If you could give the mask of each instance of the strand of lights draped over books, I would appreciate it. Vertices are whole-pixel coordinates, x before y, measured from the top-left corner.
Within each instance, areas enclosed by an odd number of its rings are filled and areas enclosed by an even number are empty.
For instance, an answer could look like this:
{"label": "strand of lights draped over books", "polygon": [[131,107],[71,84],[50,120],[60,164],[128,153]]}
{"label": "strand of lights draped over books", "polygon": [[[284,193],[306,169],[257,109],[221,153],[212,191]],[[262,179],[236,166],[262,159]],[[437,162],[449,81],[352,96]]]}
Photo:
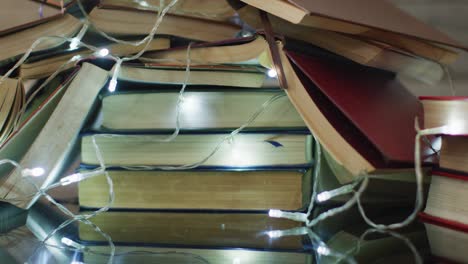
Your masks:
{"label": "strand of lights draped over books", "polygon": [[[411,222],[422,207],[423,200],[422,193],[422,182],[423,176],[421,167],[420,138],[428,135],[443,134],[457,134],[462,131],[463,125],[452,121],[447,125],[435,129],[431,128],[421,130],[417,129],[415,148],[414,152],[416,171],[417,194],[415,208],[412,214],[407,219],[400,223],[392,224],[387,226],[376,224],[366,217],[365,213],[360,201],[361,196],[366,187],[369,180],[374,175],[369,175],[365,172],[361,173],[351,182],[338,188],[317,193],[316,185],[317,173],[314,172],[313,190],[311,194],[310,205],[307,213],[302,213],[273,209],[269,210],[269,216],[276,218],[287,218],[292,220],[306,223],[306,226],[312,226],[316,223],[350,208],[353,204],[358,204],[361,214],[369,225],[379,229],[388,229],[399,228]],[[93,136],[92,140],[100,167],[92,171],[75,173],[62,178],[58,183],[45,188],[34,185],[37,191],[33,196],[43,195],[51,201],[72,218],[68,223],[75,221],[85,221],[94,216],[109,209],[113,201],[113,192],[112,181],[107,172],[96,138],[105,137],[119,137],[119,135],[109,135]],[[1,78],[0,83],[22,65],[39,44],[49,38],[59,38],[70,43],[69,48],[73,50],[83,46],[95,52],[91,56],[110,58],[116,62],[114,66],[108,88],[111,93],[117,89],[117,83],[122,63],[128,61],[140,58],[148,48],[150,43],[153,39],[164,16],[178,1],[173,0],[159,13],[156,21],[149,34],[139,42],[132,42],[116,39],[108,35],[94,26],[92,21],[84,11],[80,1],[77,2],[85,17],[85,21],[79,33],[74,38],[54,37],[46,37],[38,39],[13,67]],[[53,188],[59,187],[93,178],[102,174],[106,175],[109,186],[109,204],[88,215],[74,215],[49,196],[45,192]],[[237,161],[238,165],[245,165],[244,159],[240,159],[242,154],[236,148],[235,136],[265,111],[269,105],[279,98],[276,94],[260,106],[242,126],[220,140],[206,157],[197,162],[179,166],[121,166],[129,169],[150,168],[157,168],[165,170],[188,169],[197,167],[205,162],[219,150],[224,142],[229,142],[232,149],[232,158]],[[129,57],[120,57],[112,53],[110,48],[104,47],[94,47],[81,40],[90,27],[97,29],[99,33],[111,41],[124,44],[136,46],[145,45],[136,55]],[[192,112],[198,106],[194,97],[183,96],[184,89],[188,82],[190,71],[190,45],[187,45],[186,70],[185,80],[182,85],[176,107],[182,111]],[[310,219],[311,209],[316,202],[321,203],[344,194],[353,194],[351,199],[342,206],[330,210],[321,214],[314,219]],[[2,163],[16,164],[21,170],[21,177],[29,181],[28,177],[37,178],[48,176],[47,167],[21,168],[16,162],[3,159]],[[283,233],[272,230],[267,235],[273,238],[285,235],[306,234],[308,229],[296,229]],[[178,110],[175,121],[176,125],[175,132],[166,139],[152,139],[156,141],[173,141],[178,134],[179,129]],[[80,250],[84,250],[83,246],[65,237],[60,241],[66,245]],[[329,255],[333,252],[324,245],[320,244],[316,250],[320,255]],[[271,78],[277,77],[277,72],[273,69],[267,69],[266,74]],[[86,58],[76,54],[67,63],[76,61]],[[320,168],[320,154],[316,161],[315,172]],[[144,1],[139,1],[142,6],[149,5]],[[318,144],[316,152],[320,153],[320,147]],[[159,6],[165,6],[162,0]],[[111,240],[109,242],[113,249],[113,244]],[[59,72],[60,68],[52,76]]]}

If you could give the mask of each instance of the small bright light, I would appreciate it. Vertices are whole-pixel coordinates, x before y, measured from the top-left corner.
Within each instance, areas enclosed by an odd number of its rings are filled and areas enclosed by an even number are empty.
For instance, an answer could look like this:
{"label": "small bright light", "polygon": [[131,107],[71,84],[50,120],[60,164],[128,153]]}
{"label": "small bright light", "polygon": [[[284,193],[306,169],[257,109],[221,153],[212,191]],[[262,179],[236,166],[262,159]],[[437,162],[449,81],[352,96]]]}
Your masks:
{"label": "small bright light", "polygon": [[76,173],[69,176],[62,178],[60,181],[62,185],[63,186],[68,185],[75,182],[81,181],[83,176],[79,173]]}
{"label": "small bright light", "polygon": [[98,55],[102,57],[104,57],[108,55],[109,55],[109,50],[105,48],[102,49],[101,48],[98,52]]}
{"label": "small bright light", "polygon": [[25,169],[22,171],[22,175],[25,177],[30,176],[34,177],[38,177],[44,175],[45,171],[43,168],[37,167],[38,168],[29,169]]}
{"label": "small bright light", "polygon": [[233,264],[241,264],[241,262],[240,258],[237,257],[233,259]]}
{"label": "small bright light", "polygon": [[77,38],[73,38],[71,42],[70,43],[69,48],[72,50],[77,49],[80,43],[80,40]]}
{"label": "small bright light", "polygon": [[316,251],[317,251],[317,253],[324,256],[328,256],[330,253],[330,249],[324,246],[319,246]]}
{"label": "small bright light", "polygon": [[444,134],[464,134],[466,133],[465,129],[464,122],[460,121],[450,121],[448,125],[444,126],[443,131]]}
{"label": "small bright light", "polygon": [[76,61],[80,59],[81,59],[81,55],[76,55],[72,57],[71,61]]}
{"label": "small bright light", "polygon": [[318,202],[322,202],[330,199],[331,197],[330,192],[326,191],[323,192],[317,195],[317,200]]}
{"label": "small bright light", "polygon": [[149,2],[143,1],[138,1],[138,4],[143,7],[148,7],[151,6],[147,3]]}
{"label": "small bright light", "polygon": [[114,92],[116,89],[117,84],[117,80],[112,79],[109,84],[108,90],[111,92]]}
{"label": "small bright light", "polygon": [[269,212],[269,217],[279,218],[283,216],[283,212],[280,210],[274,209],[270,209]]}
{"label": "small bright light", "polygon": [[274,78],[277,77],[277,72],[273,69],[269,69],[271,70],[268,70],[267,74],[270,78]]}
{"label": "small bright light", "polygon": [[42,176],[45,172],[45,170],[43,168],[39,167],[35,168],[34,167],[31,171],[31,176],[38,177],[38,176]]}
{"label": "small bright light", "polygon": [[74,245],[75,242],[70,239],[66,237],[63,237],[61,240],[62,243],[68,246],[70,246]]}
{"label": "small bright light", "polygon": [[270,238],[278,238],[282,236],[282,231],[280,230],[275,230],[271,231],[268,231],[267,234]]}

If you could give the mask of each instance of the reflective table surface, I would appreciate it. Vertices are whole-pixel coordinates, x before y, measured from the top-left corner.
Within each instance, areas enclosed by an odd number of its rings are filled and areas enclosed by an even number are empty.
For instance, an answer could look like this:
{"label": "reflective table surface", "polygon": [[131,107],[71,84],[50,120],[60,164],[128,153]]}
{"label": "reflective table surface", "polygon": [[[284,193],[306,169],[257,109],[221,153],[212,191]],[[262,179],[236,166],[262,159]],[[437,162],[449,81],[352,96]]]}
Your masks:
{"label": "reflective table surface", "polygon": [[[310,228],[302,227],[300,223],[285,219],[271,218],[267,212],[238,212],[214,211],[210,212],[190,211],[120,211],[106,212],[89,220],[73,220],[42,197],[29,211],[22,211],[7,204],[2,204],[0,247],[1,263],[214,263],[230,263],[234,264],[257,263],[413,263],[441,262],[440,258],[432,254],[424,224],[417,221],[405,228],[392,231],[382,231],[370,228],[363,220],[356,207],[322,221]],[[402,220],[412,211],[411,205],[374,205],[366,205],[366,211],[369,217],[376,222],[387,224]],[[340,204],[329,204],[317,206],[312,214],[316,216]],[[77,214],[79,209],[72,199],[60,201]],[[86,214],[82,208],[79,213]],[[60,225],[66,226],[59,230]]]}

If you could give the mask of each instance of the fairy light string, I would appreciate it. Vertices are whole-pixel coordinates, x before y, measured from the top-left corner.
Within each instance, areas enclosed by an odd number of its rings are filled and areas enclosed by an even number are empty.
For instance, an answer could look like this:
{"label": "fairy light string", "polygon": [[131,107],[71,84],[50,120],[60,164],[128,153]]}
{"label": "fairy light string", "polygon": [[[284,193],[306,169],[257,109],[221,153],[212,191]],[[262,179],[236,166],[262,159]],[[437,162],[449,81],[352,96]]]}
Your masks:
{"label": "fairy light string", "polygon": [[[79,221],[91,226],[108,241],[111,249],[110,257],[108,263],[112,263],[115,247],[110,237],[92,223],[89,219],[109,209],[115,197],[113,190],[112,180],[106,171],[104,159],[97,143],[97,137],[116,137],[120,135],[105,134],[101,135],[94,135],[92,139],[94,148],[100,164],[100,168],[84,173],[76,173],[63,178],[58,182],[42,190],[35,185],[37,192],[25,198],[40,196],[44,197],[71,218],[65,222],[47,236],[43,243],[59,231],[74,222]],[[423,176],[420,157],[420,139],[430,135],[439,134],[447,130],[447,127],[420,130],[417,126],[417,131],[415,149],[415,165],[417,189],[414,211],[402,222],[389,225],[376,224],[366,216],[360,199],[367,186],[370,177],[364,173],[353,182],[339,188],[317,194],[317,184],[321,160],[320,144],[315,144],[316,161],[313,176],[313,185],[311,199],[306,213],[284,212],[280,210],[270,210],[270,216],[287,218],[297,221],[304,222],[307,227],[311,227],[326,219],[344,211],[357,204],[360,212],[366,222],[377,230],[394,229],[405,226],[413,221],[423,204],[422,183]],[[51,38],[60,39],[71,44],[70,48],[84,47],[96,53],[92,55],[101,55],[102,48],[96,47],[83,42],[82,38],[91,26],[101,35],[113,42],[136,46],[146,44],[139,52],[131,56],[125,57],[120,57],[105,53],[104,57],[112,59],[116,62],[112,73],[112,77],[109,86],[109,91],[115,91],[120,68],[122,63],[140,58],[147,50],[167,12],[176,4],[178,0],[173,0],[163,9],[159,11],[155,23],[147,36],[139,41],[128,41],[115,38],[107,34],[95,26],[85,11],[80,0],[77,3],[85,18],[83,26],[76,36],[72,38],[57,36],[45,36],[37,39],[10,70],[0,78],[0,84],[25,62],[30,55],[40,43]],[[53,199],[46,191],[69,184],[85,180],[100,175],[105,175],[109,186],[109,200],[107,205],[90,214],[80,215],[75,215],[64,206]],[[248,121],[222,139],[208,156],[195,163],[178,166],[123,166],[123,168],[133,170],[153,169],[170,170],[187,170],[200,166],[216,153],[223,143],[231,140],[241,131],[248,126],[274,102],[285,95],[279,94],[273,96],[268,100],[250,117]],[[341,207],[331,209],[311,220],[310,217],[316,202],[322,202],[337,196],[350,193],[354,195]],[[187,46],[187,55],[185,79],[176,104],[176,113],[175,130],[170,136],[162,141],[167,142],[173,141],[177,136],[180,130],[180,106],[183,99],[183,95],[190,76],[190,51],[192,43]],[[55,77],[69,64],[83,58],[75,56],[63,64],[59,69],[46,79],[27,101],[19,116],[23,115],[26,108],[41,89]],[[6,159],[0,161],[0,165],[9,163],[23,173],[24,179],[34,185],[28,178],[33,169],[22,169],[19,164],[14,161]],[[451,76],[448,68],[444,67],[452,92],[455,93]],[[155,59],[152,61],[175,61],[171,59],[159,60]],[[160,0],[160,6],[164,6],[164,1]],[[15,131],[18,127],[18,123],[15,123]]]}

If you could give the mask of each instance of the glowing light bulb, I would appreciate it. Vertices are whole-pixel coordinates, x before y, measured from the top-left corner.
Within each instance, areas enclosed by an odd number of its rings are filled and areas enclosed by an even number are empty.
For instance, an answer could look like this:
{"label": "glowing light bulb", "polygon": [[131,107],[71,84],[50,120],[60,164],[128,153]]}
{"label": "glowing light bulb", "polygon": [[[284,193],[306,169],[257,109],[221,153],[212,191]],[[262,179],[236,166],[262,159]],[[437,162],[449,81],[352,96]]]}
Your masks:
{"label": "glowing light bulb", "polygon": [[83,179],[83,175],[79,173],[76,173],[69,176],[65,177],[60,180],[62,186],[68,185],[72,183],[81,181]]}
{"label": "glowing light bulb", "polygon": [[283,232],[280,230],[275,230],[271,231],[268,231],[267,234],[270,238],[278,238],[282,236]]}
{"label": "glowing light bulb", "polygon": [[318,202],[322,202],[327,200],[331,198],[331,196],[330,192],[326,191],[323,192],[317,195],[317,200]]}
{"label": "glowing light bulb", "polygon": [[270,78],[274,78],[277,77],[277,73],[276,70],[272,69],[271,69],[269,70],[268,70],[267,74]]}
{"label": "glowing light bulb", "polygon": [[44,169],[40,167],[35,167],[37,168],[29,169],[25,169],[22,171],[22,175],[26,177],[27,176],[38,177],[44,175],[45,171]]}
{"label": "glowing light bulb", "polygon": [[109,55],[109,50],[105,48],[102,49],[101,48],[98,52],[98,55],[102,57],[104,57],[108,55]]}
{"label": "glowing light bulb", "polygon": [[330,253],[330,249],[324,246],[320,246],[316,248],[318,249],[316,250],[318,254],[325,256],[328,256]]}
{"label": "glowing light bulb", "polygon": [[114,92],[116,89],[117,84],[117,80],[113,79],[112,79],[109,84],[108,90],[111,92]]}
{"label": "glowing light bulb", "polygon": [[66,237],[63,237],[61,240],[62,243],[68,246],[72,246],[75,242],[70,239]]}
{"label": "glowing light bulb", "polygon": [[61,240],[62,243],[70,247],[74,247],[74,248],[82,250],[85,249],[85,246],[82,245],[66,237],[63,237]]}
{"label": "glowing light bulb", "polygon": [[69,47],[72,51],[73,50],[77,49],[80,43],[80,40],[77,38],[73,38],[70,43]]}
{"label": "glowing light bulb", "polygon": [[274,209],[270,209],[269,212],[269,217],[279,218],[283,216],[283,212],[280,210]]}
{"label": "glowing light bulb", "polygon": [[148,7],[151,6],[147,3],[149,2],[143,1],[138,1],[138,4],[143,7]]}
{"label": "glowing light bulb", "polygon": [[270,209],[269,212],[269,217],[278,218],[284,218],[289,219],[294,221],[303,222],[307,222],[307,214],[298,212],[287,212],[275,209]]}

